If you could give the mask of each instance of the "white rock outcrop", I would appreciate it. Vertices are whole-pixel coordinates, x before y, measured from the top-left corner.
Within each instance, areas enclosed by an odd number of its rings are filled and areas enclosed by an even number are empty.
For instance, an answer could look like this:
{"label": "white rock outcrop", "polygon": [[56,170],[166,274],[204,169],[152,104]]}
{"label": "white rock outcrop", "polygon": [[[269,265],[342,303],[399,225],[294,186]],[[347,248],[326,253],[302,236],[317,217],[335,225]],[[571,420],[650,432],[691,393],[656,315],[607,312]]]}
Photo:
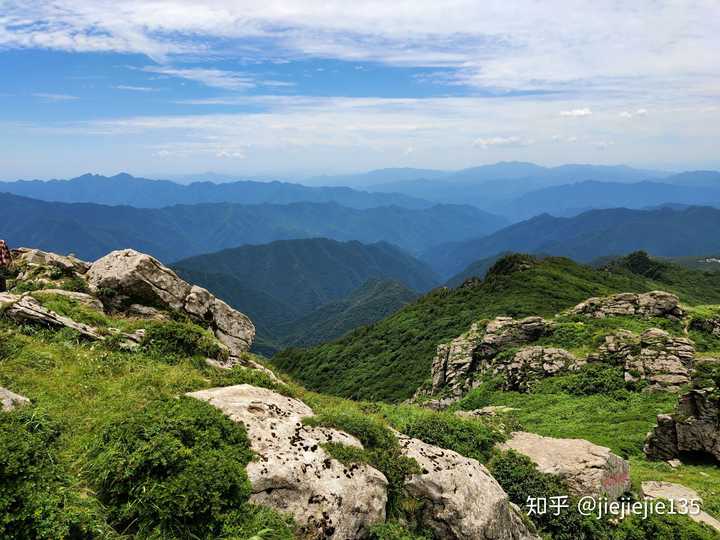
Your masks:
{"label": "white rock outcrop", "polygon": [[521,510],[510,502],[506,493],[484,466],[476,460],[468,458],[449,450],[443,449],[403,435],[397,434],[403,454],[417,461],[423,472],[412,476],[405,485],[409,495],[425,503],[422,513],[423,525],[431,529],[437,537],[450,540],[521,540],[540,539],[526,526]]}
{"label": "white rock outcrop", "polygon": [[720,533],[720,520],[717,519],[702,511],[702,499],[697,492],[685,486],[679,484],[661,481],[646,481],[641,484],[642,496],[647,499],[662,499],[675,502],[680,512],[687,515],[696,522],[703,523],[711,527]]}
{"label": "white rock outcrop", "polygon": [[232,419],[245,425],[256,459],[248,464],[247,470],[252,486],[251,502],[269,506],[292,515],[301,528],[302,538],[350,540],[365,537],[371,526],[384,521],[387,498],[387,481],[383,474],[368,465],[344,465],[330,456],[320,445],[331,441],[362,448],[360,441],[345,433],[332,429],[304,426],[301,418],[314,416],[312,409],[298,400],[284,396],[269,390],[248,385],[239,385],[194,392],[187,395],[207,402],[219,409]]}
{"label": "white rock outcrop", "polygon": [[609,449],[581,439],[564,439],[547,437],[525,432],[514,432],[506,442],[499,445],[500,450],[513,450],[530,458],[537,466],[540,472],[560,476],[566,483],[571,493],[578,496],[606,495],[614,500],[630,489],[629,463],[613,453]]}
{"label": "white rock outcrop", "polygon": [[19,407],[30,403],[29,399],[4,388],[0,387],[0,403],[2,412],[9,412]]}
{"label": "white rock outcrop", "polygon": [[86,275],[89,287],[96,294],[102,296],[104,290],[112,290],[115,295],[112,300],[115,308],[137,304],[153,307],[160,307],[183,312],[209,326],[219,340],[230,349],[231,360],[249,350],[255,337],[255,327],[248,317],[229,306],[203,288],[189,284],[183,280],[174,272],[152,257],[129,249],[112,252],[93,263]]}

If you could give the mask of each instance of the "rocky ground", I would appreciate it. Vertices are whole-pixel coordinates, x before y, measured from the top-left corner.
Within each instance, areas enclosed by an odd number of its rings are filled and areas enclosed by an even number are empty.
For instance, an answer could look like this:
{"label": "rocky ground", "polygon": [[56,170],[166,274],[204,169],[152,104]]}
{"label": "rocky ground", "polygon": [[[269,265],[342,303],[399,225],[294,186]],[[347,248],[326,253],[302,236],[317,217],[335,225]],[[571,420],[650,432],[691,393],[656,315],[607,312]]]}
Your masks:
{"label": "rocky ground", "polygon": [[[64,530],[89,530],[85,537],[241,538],[526,539],[574,534],[590,538],[572,513],[561,524],[529,518],[524,503],[531,490],[514,475],[518,470],[572,498],[634,496],[670,499],[687,486],[678,485],[673,493],[662,482],[696,466],[687,459],[701,456],[715,462],[701,466],[716,472],[720,458],[720,411],[712,357],[699,355],[689,330],[715,335],[717,318],[699,318],[673,295],[661,291],[591,299],[551,320],[538,317],[478,321],[463,335],[438,347],[429,384],[416,394],[415,404],[397,405],[352,402],[305,391],[249,353],[255,333],[251,320],[204,289],[187,283],[152,257],[129,250],[116,251],[92,263],[26,248],[15,252],[18,272],[9,293],[0,294],[0,396],[5,420],[36,410],[60,420],[56,460],[73,479],[63,488],[83,492],[81,507],[92,502],[96,525],[70,523]],[[101,448],[109,446],[137,457],[137,448],[126,441],[115,448],[114,433],[156,402],[183,403],[202,403],[242,428],[250,458],[243,466],[248,486],[240,519],[220,499],[212,505],[212,518],[194,519],[190,506],[181,506],[190,518],[148,516],[139,511],[148,483],[140,492],[132,485],[135,468],[110,488],[88,472],[107,465],[96,439],[102,433]],[[519,423],[515,407],[471,407],[479,395],[534,397],[541,384],[596,373],[598,369],[617,370],[624,392],[642,397],[679,396],[678,410],[663,410],[647,439],[644,453],[664,469],[642,468],[643,486],[632,472],[638,458],[583,438],[550,436],[529,432],[533,422]],[[26,538],[14,531],[36,527],[37,511],[17,487],[17,518],[0,520],[0,532],[11,538]],[[702,487],[706,512],[695,526],[683,521],[677,527],[711,539],[720,509],[720,492]],[[194,479],[186,488],[202,495],[205,476],[222,469],[211,460],[193,465]],[[645,527],[630,520],[623,524],[604,523],[609,535]],[[47,515],[57,515],[58,524],[81,518],[61,504]],[[174,482],[166,466],[160,472],[163,482]],[[272,516],[251,521],[246,515],[265,512]],[[118,485],[128,484],[118,507]],[[192,447],[184,436],[171,444]],[[106,479],[119,471],[106,470],[99,475]],[[655,469],[657,478],[645,478]]]}

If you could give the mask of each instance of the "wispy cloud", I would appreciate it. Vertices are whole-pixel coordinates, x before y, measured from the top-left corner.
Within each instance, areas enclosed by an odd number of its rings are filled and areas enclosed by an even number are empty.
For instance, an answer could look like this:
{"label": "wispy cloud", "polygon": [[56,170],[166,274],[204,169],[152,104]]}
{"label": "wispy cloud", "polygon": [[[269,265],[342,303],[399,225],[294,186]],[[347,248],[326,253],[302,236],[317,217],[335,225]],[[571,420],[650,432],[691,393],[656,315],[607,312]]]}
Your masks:
{"label": "wispy cloud", "polygon": [[201,68],[177,68],[162,66],[148,66],[141,69],[146,72],[159,74],[170,77],[175,77],[195,81],[210,87],[214,87],[229,90],[245,90],[256,86],[254,79],[246,74],[236,72],[217,69]]}
{"label": "wispy cloud", "polygon": [[33,93],[32,96],[42,101],[47,102],[62,102],[73,101],[79,99],[77,96],[65,94],[51,93]]}
{"label": "wispy cloud", "polygon": [[[5,0],[0,21],[0,47],[48,48],[73,51],[108,51],[142,53],[164,65],[177,65],[176,60],[191,54],[194,58],[247,57],[271,59],[322,58],[383,63],[402,66],[434,66],[447,69],[447,79],[485,89],[603,92],[673,96],[693,94],[708,98],[717,97],[716,51],[720,49],[716,0],[695,0],[691,2],[663,2],[640,0],[628,3],[556,0],[549,3],[521,0],[511,4],[456,0],[450,10],[444,2],[416,0],[410,9],[400,9],[393,2],[334,0],[319,3],[302,0],[267,0],[263,2],[239,2],[235,0],[165,0],[159,4],[129,0]],[[244,78],[185,72],[187,76],[232,89],[247,87]]]}
{"label": "wispy cloud", "polygon": [[134,92],[153,92],[160,90],[157,88],[144,86],[122,85],[113,85],[112,88],[119,90],[129,91]]}
{"label": "wispy cloud", "polygon": [[560,116],[567,117],[585,117],[590,116],[593,114],[591,109],[587,108],[580,108],[576,109],[566,110],[560,112]]}
{"label": "wispy cloud", "polygon": [[508,147],[515,147],[527,144],[527,142],[523,142],[519,137],[510,136],[512,137],[502,137],[480,138],[473,140],[473,146],[479,147],[486,149],[493,146]]}
{"label": "wispy cloud", "polygon": [[636,117],[643,117],[648,115],[648,110],[644,108],[640,108],[633,111],[624,111],[619,114],[620,118],[630,119]]}

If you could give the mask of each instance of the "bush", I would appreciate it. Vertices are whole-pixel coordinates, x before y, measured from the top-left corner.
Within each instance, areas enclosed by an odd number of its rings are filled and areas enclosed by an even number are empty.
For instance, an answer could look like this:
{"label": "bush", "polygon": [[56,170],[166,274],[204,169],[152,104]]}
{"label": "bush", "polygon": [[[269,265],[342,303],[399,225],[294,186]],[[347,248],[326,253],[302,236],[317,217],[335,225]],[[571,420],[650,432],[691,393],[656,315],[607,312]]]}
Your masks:
{"label": "bush", "polygon": [[409,531],[403,524],[393,521],[374,526],[371,530],[371,540],[429,540],[433,537],[431,533],[417,533]]}
{"label": "bush", "polygon": [[703,527],[686,516],[666,514],[668,515],[652,515],[645,519],[634,516],[623,520],[610,536],[611,540],[717,540],[717,534]]}
{"label": "bush", "polygon": [[141,346],[148,352],[164,356],[166,360],[171,361],[176,360],[180,357],[191,357],[197,355],[212,358],[218,358],[225,352],[216,339],[211,333],[189,322],[169,321],[155,322],[147,325],[145,337]]}
{"label": "bush", "polygon": [[295,539],[294,530],[295,526],[292,517],[282,515],[271,509],[246,503],[241,509],[229,513],[225,519],[220,538],[231,540],[291,540]]}
{"label": "bush", "polygon": [[7,413],[0,412],[0,502],[0,538],[11,540],[51,540],[69,538],[80,540],[100,537],[108,532],[105,525],[91,499],[83,498],[70,487],[70,479],[58,462],[56,451],[56,445],[60,432],[59,426],[50,420],[45,414],[30,407],[24,407],[19,410]]}
{"label": "bush", "polygon": [[449,413],[438,413],[423,416],[410,422],[404,429],[406,435],[419,439],[429,444],[452,450],[466,457],[476,459],[482,463],[486,462],[490,457],[494,444],[504,439],[501,435],[485,426],[479,421],[463,419]]}
{"label": "bush", "polygon": [[624,372],[622,368],[600,363],[591,363],[581,366],[577,372],[562,376],[550,378],[543,382],[534,390],[538,393],[553,393],[558,391],[578,396],[586,396],[598,394],[613,394],[626,388],[624,377]]}
{"label": "bush", "polygon": [[102,502],[107,506],[111,522],[118,531],[134,533],[142,537],[156,535],[176,538],[217,537],[223,527],[224,514],[245,504],[251,488],[244,468],[252,456],[244,428],[225,417],[222,413],[206,403],[189,398],[155,402],[117,422],[110,424],[89,448],[87,476]]}

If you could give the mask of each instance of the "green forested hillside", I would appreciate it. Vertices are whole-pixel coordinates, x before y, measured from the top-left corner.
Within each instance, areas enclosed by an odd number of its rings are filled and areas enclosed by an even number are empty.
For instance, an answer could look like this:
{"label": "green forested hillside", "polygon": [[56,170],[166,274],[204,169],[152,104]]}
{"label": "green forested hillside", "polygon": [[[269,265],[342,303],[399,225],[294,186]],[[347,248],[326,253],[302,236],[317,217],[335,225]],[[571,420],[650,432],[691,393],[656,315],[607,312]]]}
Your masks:
{"label": "green forested hillside", "polygon": [[[323,238],[279,241],[268,244],[246,246],[182,260],[174,266],[175,270],[188,281],[204,286],[236,308],[249,315],[258,327],[258,349],[265,352],[274,351],[285,343],[285,336],[294,336],[290,342],[308,344],[338,337],[353,328],[376,321],[407,303],[408,291],[401,292],[381,287],[358,292],[353,299],[347,297],[371,279],[400,281],[408,288],[423,292],[438,284],[435,275],[427,266],[401,250],[387,243],[366,245],[356,241],[344,243]],[[387,302],[382,299],[383,291],[388,294]],[[329,304],[328,309],[315,313],[320,308]]]}
{"label": "green forested hillside", "polygon": [[281,343],[287,346],[307,347],[335,339],[359,327],[371,324],[388,316],[416,299],[419,295],[398,281],[371,279],[345,299],[332,302],[321,307],[287,326],[278,328]]}
{"label": "green forested hillside", "polygon": [[273,357],[273,363],[311,388],[343,396],[362,399],[400,400],[408,398],[429,375],[431,362],[437,345],[465,332],[472,321],[497,316],[551,315],[593,296],[632,291],[636,292],[663,289],[678,293],[683,301],[699,304],[720,302],[720,278],[670,265],[652,262],[644,253],[614,262],[609,268],[597,269],[577,264],[568,259],[552,257],[539,261],[529,256],[513,255],[500,260],[489,272],[484,281],[453,289],[437,289],[391,316],[368,327],[360,329],[336,341],[309,349],[289,349]]}

